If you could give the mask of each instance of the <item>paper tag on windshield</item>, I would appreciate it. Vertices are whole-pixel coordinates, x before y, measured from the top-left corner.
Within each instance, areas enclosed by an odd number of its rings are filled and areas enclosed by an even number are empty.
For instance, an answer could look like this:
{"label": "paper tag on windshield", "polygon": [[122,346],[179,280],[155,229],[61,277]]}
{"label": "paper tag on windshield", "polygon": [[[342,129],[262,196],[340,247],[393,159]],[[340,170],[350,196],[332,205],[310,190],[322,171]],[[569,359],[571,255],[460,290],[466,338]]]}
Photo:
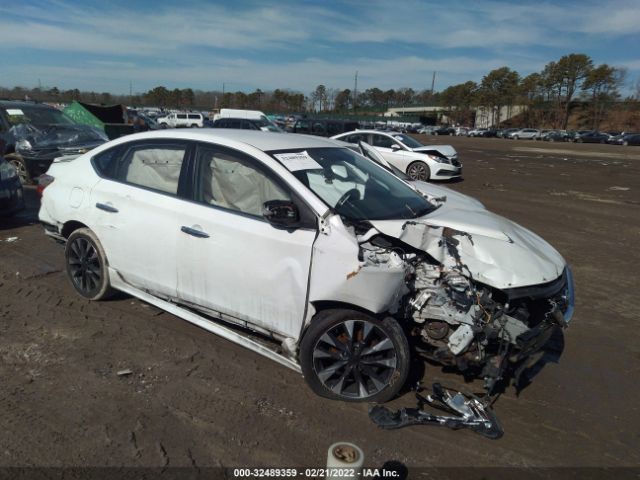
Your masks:
{"label": "paper tag on windshield", "polygon": [[6,109],[6,113],[9,115],[24,115],[23,111],[20,109]]}
{"label": "paper tag on windshield", "polygon": [[289,171],[309,170],[322,169],[322,166],[315,161],[306,151],[301,152],[274,154],[274,157],[280,161]]}

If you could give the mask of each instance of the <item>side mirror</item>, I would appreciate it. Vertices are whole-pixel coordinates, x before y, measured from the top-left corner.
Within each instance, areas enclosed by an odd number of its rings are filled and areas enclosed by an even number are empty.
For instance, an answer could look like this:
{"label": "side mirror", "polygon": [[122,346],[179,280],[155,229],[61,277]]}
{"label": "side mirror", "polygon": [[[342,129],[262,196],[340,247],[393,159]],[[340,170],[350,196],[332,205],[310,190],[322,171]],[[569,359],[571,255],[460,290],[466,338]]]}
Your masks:
{"label": "side mirror", "polygon": [[273,226],[290,227],[296,226],[299,222],[300,218],[298,208],[293,202],[285,200],[271,200],[263,203],[263,215]]}
{"label": "side mirror", "polygon": [[402,148],[399,145],[394,143],[393,145],[392,143],[391,149],[395,151],[399,150]]}

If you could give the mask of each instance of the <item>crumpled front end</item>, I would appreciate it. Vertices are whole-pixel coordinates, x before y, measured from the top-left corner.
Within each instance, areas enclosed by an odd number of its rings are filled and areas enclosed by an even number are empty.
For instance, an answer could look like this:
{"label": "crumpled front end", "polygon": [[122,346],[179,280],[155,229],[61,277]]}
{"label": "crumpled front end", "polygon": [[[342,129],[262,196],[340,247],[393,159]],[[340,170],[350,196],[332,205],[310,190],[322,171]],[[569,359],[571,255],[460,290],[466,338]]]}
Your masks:
{"label": "crumpled front end", "polygon": [[[404,295],[396,316],[404,322],[422,354],[435,361],[484,378],[487,390],[491,391],[498,380],[506,377],[509,370],[517,376],[541,357],[541,351],[553,335],[567,326],[573,313],[574,294],[572,273],[560,255],[540,237],[505,219],[486,212],[484,225],[469,225],[471,233],[427,223],[422,220],[401,222],[399,229],[396,222],[370,222],[375,226],[358,237],[360,249],[377,258],[379,264],[403,261],[406,269]],[[500,229],[489,222],[504,221]],[[452,224],[456,225],[455,215],[448,215]]]}

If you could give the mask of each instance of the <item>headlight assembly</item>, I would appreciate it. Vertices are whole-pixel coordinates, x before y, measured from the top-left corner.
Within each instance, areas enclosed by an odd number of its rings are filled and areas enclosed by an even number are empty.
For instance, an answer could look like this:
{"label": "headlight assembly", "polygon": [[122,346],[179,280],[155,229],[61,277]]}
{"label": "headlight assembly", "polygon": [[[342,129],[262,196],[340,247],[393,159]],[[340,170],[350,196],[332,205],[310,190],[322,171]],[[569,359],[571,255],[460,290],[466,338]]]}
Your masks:
{"label": "headlight assembly", "polygon": [[21,139],[16,142],[16,149],[19,150],[32,150],[33,147],[29,141],[25,139]]}

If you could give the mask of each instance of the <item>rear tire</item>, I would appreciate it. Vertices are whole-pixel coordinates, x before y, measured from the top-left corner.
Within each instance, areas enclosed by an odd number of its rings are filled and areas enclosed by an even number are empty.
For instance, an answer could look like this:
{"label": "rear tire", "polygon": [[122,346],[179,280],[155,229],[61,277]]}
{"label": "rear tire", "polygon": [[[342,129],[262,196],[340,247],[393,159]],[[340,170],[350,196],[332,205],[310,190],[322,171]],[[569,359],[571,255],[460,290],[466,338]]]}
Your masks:
{"label": "rear tire", "polygon": [[301,342],[299,360],[306,383],[317,395],[331,399],[352,402],[385,402],[397,395],[407,379],[410,365],[410,351],[406,336],[395,319],[388,317],[383,321],[362,312],[336,309],[323,311],[316,315]]}
{"label": "rear tire", "polygon": [[408,176],[414,180],[429,181],[430,177],[430,168],[425,162],[421,161],[413,161],[407,168],[406,172]]}
{"label": "rear tire", "polygon": [[108,264],[104,250],[94,233],[89,228],[81,228],[76,230],[68,237],[65,249],[65,263],[67,275],[77,293],[90,300],[97,301],[106,299],[113,295],[114,291],[110,285],[108,270]]}

